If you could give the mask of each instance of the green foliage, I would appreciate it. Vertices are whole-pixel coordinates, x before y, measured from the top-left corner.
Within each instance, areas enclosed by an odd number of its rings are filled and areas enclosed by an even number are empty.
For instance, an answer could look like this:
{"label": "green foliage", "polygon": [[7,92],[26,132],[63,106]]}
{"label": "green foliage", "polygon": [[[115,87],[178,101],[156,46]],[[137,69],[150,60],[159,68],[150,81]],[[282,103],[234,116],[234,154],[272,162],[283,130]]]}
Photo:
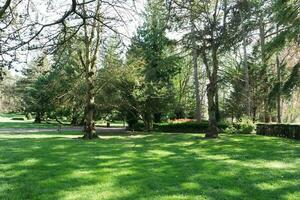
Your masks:
{"label": "green foliage", "polygon": [[[186,133],[204,133],[208,131],[209,129],[209,125],[208,121],[203,121],[199,123],[197,122],[193,122],[175,123],[167,123],[155,124],[154,126],[154,130],[160,132],[174,132],[179,133],[177,132]],[[220,130],[221,131],[226,129],[228,125],[226,124],[228,123],[221,123],[221,121],[218,125],[218,127]]]}
{"label": "green foliage", "polygon": [[15,117],[11,118],[11,120],[23,121],[26,120],[22,117]]}
{"label": "green foliage", "polygon": [[173,42],[166,36],[167,20],[167,12],[165,8],[165,4],[161,1],[157,0],[149,1],[146,11],[144,25],[138,28],[137,35],[132,40],[132,44],[127,54],[127,68],[133,69],[129,72],[138,76],[134,80],[130,78],[126,85],[132,85],[126,92],[122,93],[128,101],[130,109],[135,109],[134,113],[138,114],[143,120],[147,129],[152,129],[154,117],[167,112],[174,99],[174,89],[172,79],[179,71],[179,66],[178,64],[179,58],[174,51],[176,50]]}
{"label": "green foliage", "polygon": [[238,131],[238,133],[243,134],[249,134],[253,133],[253,132],[255,129],[255,123],[254,125],[253,120],[248,117],[244,117],[236,124]]}
{"label": "green foliage", "polygon": [[256,126],[255,125],[253,121],[253,120],[248,117],[242,117],[238,122],[231,124],[224,130],[224,133],[231,134],[250,134],[254,132]]}
{"label": "green foliage", "polygon": [[232,124],[230,124],[224,131],[225,134],[237,134],[238,132],[237,128]]}
{"label": "green foliage", "polygon": [[259,123],[258,125],[257,123],[257,128],[256,133],[259,135],[272,136],[288,138],[293,139],[300,140],[300,125],[284,124],[267,124]]}
{"label": "green foliage", "polygon": [[292,71],[289,76],[287,80],[284,84],[282,89],[283,93],[287,95],[287,96],[291,96],[291,95],[295,88],[300,88],[300,63],[298,63],[293,67]]}

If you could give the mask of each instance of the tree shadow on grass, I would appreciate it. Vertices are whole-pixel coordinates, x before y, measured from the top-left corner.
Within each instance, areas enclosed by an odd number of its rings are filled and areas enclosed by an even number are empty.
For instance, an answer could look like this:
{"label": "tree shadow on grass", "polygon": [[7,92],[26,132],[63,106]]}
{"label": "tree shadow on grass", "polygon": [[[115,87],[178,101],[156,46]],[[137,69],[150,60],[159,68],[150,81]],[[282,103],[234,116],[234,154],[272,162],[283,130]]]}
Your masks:
{"label": "tree shadow on grass", "polygon": [[[199,199],[203,198],[212,199],[288,199],[288,195],[300,196],[299,191],[300,185],[297,181],[300,177],[300,171],[296,166],[299,162],[300,144],[284,140],[252,136],[223,136],[216,140],[203,140],[202,136],[189,134],[185,135],[162,134],[146,135],[140,134],[140,137],[126,136],[115,136],[93,141],[73,140],[65,138],[5,138],[0,140],[0,169],[4,172],[0,177],[0,199],[62,199],[66,198],[81,199]],[[285,159],[286,165],[282,164],[283,155],[286,155]],[[267,163],[274,163],[271,167]]]}

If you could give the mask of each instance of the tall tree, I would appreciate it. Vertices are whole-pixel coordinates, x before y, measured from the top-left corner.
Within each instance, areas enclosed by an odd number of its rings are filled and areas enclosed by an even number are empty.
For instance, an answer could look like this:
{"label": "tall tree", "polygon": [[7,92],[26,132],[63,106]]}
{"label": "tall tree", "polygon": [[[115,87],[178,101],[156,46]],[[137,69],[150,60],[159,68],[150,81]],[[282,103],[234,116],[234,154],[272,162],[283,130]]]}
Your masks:
{"label": "tall tree", "polygon": [[229,2],[226,0],[222,1],[218,1],[206,2],[199,7],[199,11],[200,19],[203,25],[199,26],[198,30],[199,40],[203,43],[200,50],[203,61],[206,67],[206,70],[209,82],[207,89],[208,108],[210,131],[206,135],[206,137],[211,137],[213,138],[218,136],[217,120],[218,108],[218,83],[219,61],[219,55],[230,48],[232,44],[240,39],[240,30],[239,28],[240,18],[236,11],[238,6],[233,2]]}
{"label": "tall tree", "polygon": [[198,53],[196,41],[196,32],[195,19],[195,15],[193,9],[194,5],[194,1],[190,1],[190,23],[191,29],[190,27],[191,35],[192,56],[192,60],[194,72],[193,73],[195,90],[196,114],[196,118],[197,122],[200,122],[202,117],[201,107],[200,90],[199,79],[198,60]]}
{"label": "tall tree", "polygon": [[137,35],[134,39],[131,51],[144,61],[144,65],[142,73],[144,74],[144,86],[142,87],[144,96],[144,108],[143,117],[145,124],[146,130],[152,130],[153,127],[154,115],[160,115],[158,108],[163,108],[163,105],[166,105],[166,97],[171,97],[172,87],[172,83],[171,79],[178,71],[178,64],[177,66],[178,56],[174,53],[175,49],[172,41],[166,37],[166,33],[168,22],[168,15],[164,1],[160,0],[150,0],[146,10],[144,25],[139,28]]}

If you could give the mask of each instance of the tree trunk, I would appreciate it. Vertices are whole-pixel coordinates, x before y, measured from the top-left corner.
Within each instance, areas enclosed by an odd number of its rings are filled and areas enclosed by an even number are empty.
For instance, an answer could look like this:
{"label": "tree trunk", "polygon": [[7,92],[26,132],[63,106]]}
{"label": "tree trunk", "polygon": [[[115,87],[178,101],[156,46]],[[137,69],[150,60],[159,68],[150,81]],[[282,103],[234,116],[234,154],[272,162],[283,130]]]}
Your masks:
{"label": "tree trunk", "polygon": [[83,137],[85,139],[90,139],[97,138],[96,129],[94,119],[95,103],[94,87],[93,80],[94,72],[90,70],[88,71],[90,72],[86,73],[87,92],[86,97],[86,103],[87,107],[84,126],[84,131],[85,133]]}
{"label": "tree trunk", "polygon": [[196,110],[196,118],[197,122],[200,122],[202,117],[201,114],[201,104],[200,93],[200,89],[198,73],[198,58],[196,41],[195,34],[195,29],[194,18],[192,8],[192,0],[190,3],[190,20],[191,26],[192,52],[193,73],[194,81],[195,92]]}
{"label": "tree trunk", "polygon": [[218,64],[217,53],[217,49],[214,45],[212,48],[212,66],[213,64],[212,72],[209,78],[209,82],[207,90],[208,105],[209,123],[209,130],[206,134],[205,137],[210,138],[214,138],[218,137],[218,131],[216,115],[217,111],[216,99],[217,93],[217,80]]}
{"label": "tree trunk", "polygon": [[277,79],[279,86],[277,97],[277,122],[280,123],[281,123],[281,73],[279,59],[277,54],[276,58],[277,72]]}
{"label": "tree trunk", "polygon": [[247,50],[247,46],[246,37],[247,37],[245,28],[244,23],[244,16],[242,12],[241,13],[242,28],[243,36],[242,44],[243,48],[243,62],[244,74],[245,88],[245,92],[246,108],[246,113],[249,118],[251,115],[251,100],[250,87],[249,74],[248,61]]}
{"label": "tree trunk", "polygon": [[260,22],[259,31],[260,41],[261,55],[262,67],[263,85],[263,92],[264,98],[263,102],[264,106],[264,121],[267,123],[271,122],[270,121],[270,111],[268,99],[268,95],[269,91],[268,84],[267,65],[267,61],[265,49],[265,26],[261,15],[260,17]]}
{"label": "tree trunk", "polygon": [[86,93],[86,105],[84,127],[84,131],[85,133],[83,137],[85,139],[90,139],[97,138],[96,129],[94,120],[95,106],[94,78],[96,69],[97,55],[99,54],[100,40],[101,42],[102,26],[103,25],[100,21],[101,19],[100,10],[101,2],[103,1],[98,0],[95,8],[94,15],[95,18],[92,18],[91,21],[88,21],[86,8],[83,5],[83,14],[84,42],[84,46],[83,53],[79,51],[80,60],[84,68],[85,78],[87,90]]}
{"label": "tree trunk", "polygon": [[144,122],[146,131],[150,132],[151,131],[153,130],[153,116],[151,111],[150,108],[146,108],[146,110],[144,116]]}
{"label": "tree trunk", "polygon": [[207,91],[208,105],[209,124],[209,130],[206,134],[205,137],[212,138],[214,138],[218,136],[217,121],[216,116],[216,112],[215,95],[216,91],[215,84],[214,85],[211,81],[208,85]]}
{"label": "tree trunk", "polygon": [[[279,58],[279,54],[277,52],[276,57],[276,61],[277,77],[278,86],[277,103],[277,122],[280,123],[281,123],[281,71]],[[276,30],[278,33],[278,26],[277,24]]]}

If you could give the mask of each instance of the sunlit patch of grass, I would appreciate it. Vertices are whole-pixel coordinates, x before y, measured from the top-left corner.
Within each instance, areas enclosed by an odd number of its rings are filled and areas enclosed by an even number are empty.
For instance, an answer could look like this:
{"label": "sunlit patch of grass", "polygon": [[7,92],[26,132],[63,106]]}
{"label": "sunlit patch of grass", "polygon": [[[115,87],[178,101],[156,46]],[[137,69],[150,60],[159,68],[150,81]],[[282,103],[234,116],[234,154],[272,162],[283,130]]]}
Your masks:
{"label": "sunlit patch of grass", "polygon": [[78,132],[43,132],[39,133],[0,134],[0,199],[107,199],[111,200],[118,199],[155,199],[159,200],[172,199],[276,199],[300,199],[300,142],[278,138],[249,135],[222,135],[217,140],[204,140],[203,135],[191,134],[165,134],[156,133],[150,134],[138,133],[134,135],[126,134],[119,134],[107,136],[103,135],[98,140],[88,141],[77,139],[82,133]]}

